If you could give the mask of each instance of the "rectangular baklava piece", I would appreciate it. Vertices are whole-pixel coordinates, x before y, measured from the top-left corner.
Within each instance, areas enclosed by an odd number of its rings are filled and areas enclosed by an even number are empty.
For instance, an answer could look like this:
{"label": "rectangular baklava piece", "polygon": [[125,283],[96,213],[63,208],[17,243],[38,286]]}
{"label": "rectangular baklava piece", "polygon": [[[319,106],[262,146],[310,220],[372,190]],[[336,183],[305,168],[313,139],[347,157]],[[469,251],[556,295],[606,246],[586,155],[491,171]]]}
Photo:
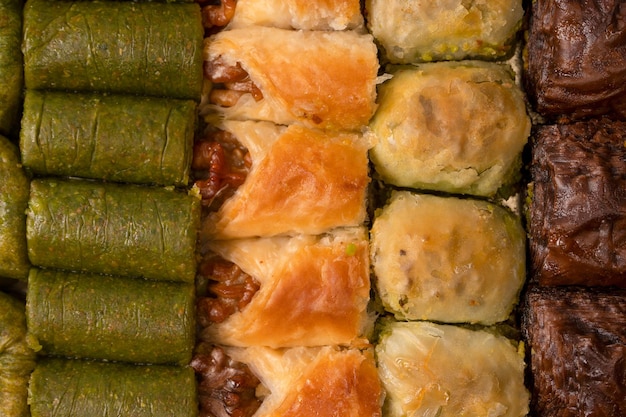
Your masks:
{"label": "rectangular baklava piece", "polygon": [[430,322],[397,322],[391,321],[382,323],[381,335],[376,346],[377,363],[381,380],[387,393],[383,413],[387,417],[422,416],[454,417],[463,416],[484,416],[523,417],[528,414],[530,394],[524,384],[524,368],[523,348],[519,343],[493,332],[484,330],[472,330],[456,326],[437,324]]}
{"label": "rectangular baklava piece", "polygon": [[217,128],[195,142],[193,173],[205,207],[201,235],[202,241],[301,234],[319,234],[338,227],[362,225],[366,218],[367,191],[370,182],[368,159],[369,140],[360,133],[326,131],[295,125],[281,126],[268,122],[223,121]]}
{"label": "rectangular baklava piece", "polygon": [[536,111],[548,118],[582,119],[589,116],[613,113],[624,119],[626,115],[626,24],[626,6],[623,1],[615,0],[586,1],[582,0],[538,0],[533,2],[529,11],[529,21],[525,55],[525,77],[526,89]]}
{"label": "rectangular baklava piece", "polygon": [[526,296],[523,326],[529,344],[532,375],[533,415],[545,417],[621,416],[626,414],[626,322],[626,290],[605,290],[576,287],[534,287]]}
{"label": "rectangular baklava piece", "polygon": [[378,211],[371,229],[371,259],[376,288],[386,310],[402,320],[430,320],[451,323],[480,323],[488,325],[507,320],[517,302],[525,277],[525,234],[519,217],[502,207],[480,200],[446,197],[397,191],[392,196],[388,204]]}
{"label": "rectangular baklava piece", "polygon": [[294,417],[336,416],[381,417],[381,404],[384,396],[377,372],[373,351],[367,347],[298,347],[277,350],[264,347],[243,348],[225,347],[202,344],[198,348],[192,364],[199,378],[199,391],[200,415],[205,416]]}
{"label": "rectangular baklava piece", "polygon": [[207,111],[216,111],[227,119],[242,120],[262,120],[284,125],[298,124],[313,128],[358,131],[368,122],[375,109],[376,87],[379,66],[376,47],[370,34],[353,31],[298,31],[268,27],[254,26],[245,28],[222,31],[206,39],[204,53],[205,75],[212,85],[208,98]]}
{"label": "rectangular baklava piece", "polygon": [[529,188],[529,232],[531,279],[543,285],[626,286],[626,146],[626,123],[603,118],[565,125],[545,125],[538,128],[533,138],[531,174],[532,183]]}
{"label": "rectangular baklava piece", "polygon": [[373,321],[367,310],[370,294],[370,287],[367,232],[364,227],[338,229],[323,235],[301,235],[285,237],[215,241],[209,245],[199,267],[197,309],[201,340],[212,343],[234,346],[266,346],[277,348],[301,346],[346,345],[363,340]]}
{"label": "rectangular baklava piece", "polygon": [[492,197],[498,193],[511,193],[511,187],[520,180],[521,157],[530,133],[531,123],[526,111],[523,91],[516,85],[512,70],[508,65],[476,61],[446,62],[394,67],[389,73],[394,76],[379,87],[378,109],[368,125],[376,138],[370,156],[376,171],[385,182],[395,186],[479,196]]}

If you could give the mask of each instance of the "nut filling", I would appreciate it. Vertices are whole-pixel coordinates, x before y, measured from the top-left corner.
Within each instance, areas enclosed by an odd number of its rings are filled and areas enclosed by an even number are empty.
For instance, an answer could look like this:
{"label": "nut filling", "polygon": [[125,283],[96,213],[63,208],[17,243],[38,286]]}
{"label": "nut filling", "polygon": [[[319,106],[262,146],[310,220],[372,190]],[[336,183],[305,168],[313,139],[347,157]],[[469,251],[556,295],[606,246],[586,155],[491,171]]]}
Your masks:
{"label": "nut filling", "polygon": [[213,83],[213,87],[209,95],[209,103],[224,107],[233,107],[244,94],[251,94],[255,101],[259,101],[264,98],[261,91],[251,79],[247,71],[238,63],[231,65],[225,62],[221,56],[211,60],[205,61],[203,65],[204,77]]}
{"label": "nut filling", "polygon": [[252,163],[248,150],[240,144],[238,140],[230,133],[220,130],[207,133],[204,137],[196,140],[193,151],[192,172],[195,184],[199,189],[203,205],[208,211],[213,211],[219,208],[225,200],[232,196],[239,186],[243,184],[251,167]]}
{"label": "nut filling", "polygon": [[198,0],[197,2],[201,7],[202,19],[205,30],[208,34],[221,30],[230,23],[234,16],[237,2],[237,0],[222,0],[218,1],[204,0]]}
{"label": "nut filling", "polygon": [[199,286],[204,287],[198,291],[197,308],[198,325],[204,328],[214,323],[221,323],[233,314],[245,308],[259,289],[260,285],[255,279],[243,271],[233,263],[216,256],[211,256],[202,261],[199,267],[199,282],[206,282]]}
{"label": "nut filling", "polygon": [[262,401],[256,397],[256,389],[261,385],[258,379],[245,364],[234,361],[226,354],[222,348],[205,343],[200,343],[197,347],[191,365],[194,369],[198,378],[198,394],[200,409],[199,417],[251,417],[261,405]]}

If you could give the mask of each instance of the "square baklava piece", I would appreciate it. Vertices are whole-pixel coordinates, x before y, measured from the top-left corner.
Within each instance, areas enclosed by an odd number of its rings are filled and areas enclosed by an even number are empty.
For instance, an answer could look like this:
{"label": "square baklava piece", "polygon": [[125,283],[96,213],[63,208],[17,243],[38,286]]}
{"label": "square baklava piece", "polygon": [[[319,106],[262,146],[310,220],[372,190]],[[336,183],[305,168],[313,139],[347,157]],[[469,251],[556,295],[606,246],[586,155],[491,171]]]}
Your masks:
{"label": "square baklava piece", "polygon": [[609,113],[619,114],[622,119],[626,118],[626,2],[615,0],[588,1],[584,0],[538,0],[532,2],[529,21],[525,54],[526,61],[525,74],[527,91],[537,111],[546,117],[557,118],[564,115],[570,118],[578,118]]}
{"label": "square baklava piece", "polygon": [[578,287],[536,287],[527,292],[523,329],[526,334],[531,354],[530,364],[533,376],[532,388],[533,394],[532,408],[535,415],[545,417],[622,416],[626,414],[626,290],[595,289]]}
{"label": "square baklava piece", "polygon": [[566,125],[545,125],[536,129],[533,139],[531,174],[532,182],[529,188],[529,231],[531,279],[542,285],[626,286],[626,123],[603,118]]}

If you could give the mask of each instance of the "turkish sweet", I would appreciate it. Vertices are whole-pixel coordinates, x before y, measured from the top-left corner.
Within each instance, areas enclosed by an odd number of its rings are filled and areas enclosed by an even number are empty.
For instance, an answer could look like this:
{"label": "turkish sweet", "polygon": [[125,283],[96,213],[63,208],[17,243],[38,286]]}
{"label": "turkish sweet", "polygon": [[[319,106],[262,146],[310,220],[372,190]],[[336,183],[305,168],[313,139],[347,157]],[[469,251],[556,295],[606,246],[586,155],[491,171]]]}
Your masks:
{"label": "turkish sweet", "polygon": [[27,337],[27,329],[24,304],[12,296],[0,291],[0,387],[0,415],[7,417],[29,417],[27,397],[30,374],[35,367],[36,357],[35,351],[31,349]]}
{"label": "turkish sweet", "polygon": [[622,1],[616,0],[587,1],[579,0],[539,0],[532,2],[526,43],[525,76],[526,89],[536,111],[550,119],[577,119],[611,113],[626,120],[626,24],[626,7]]}
{"label": "turkish sweet", "polygon": [[498,194],[512,194],[514,185],[520,180],[522,152],[528,140],[531,124],[521,89],[516,85],[510,68],[501,64],[473,61],[465,61],[460,63],[437,63],[396,67],[390,73],[394,76],[380,86],[377,110],[369,125],[376,138],[376,142],[370,153],[376,171],[386,183],[402,187],[490,197]]}
{"label": "turkish sweet", "polygon": [[384,395],[378,376],[373,351],[369,348],[324,346],[315,348],[299,347],[276,350],[265,347],[237,348],[202,345],[192,363],[199,379],[200,414],[204,416],[221,415],[245,415],[259,417],[293,417],[342,416],[377,417],[381,415],[381,406]]}
{"label": "turkish sweet", "polygon": [[25,85],[29,89],[55,89],[75,91],[102,91],[115,93],[162,96],[176,98],[200,100],[203,81],[202,68],[202,54],[203,30],[199,5],[191,3],[59,1],[35,0],[26,2],[24,10],[24,27],[23,44]]}
{"label": "turkish sweet", "polygon": [[0,276],[24,280],[27,276],[30,266],[27,250],[26,231],[26,217],[25,212],[28,204],[29,194],[29,178],[22,167],[18,148],[5,137],[0,136],[0,178],[3,178],[0,182]]}
{"label": "turkish sweet", "polygon": [[66,417],[81,416],[104,417],[114,414],[141,417],[196,417],[198,413],[195,376],[192,368],[160,365],[139,365],[54,358],[42,358],[38,362],[31,378],[29,400],[32,417]]}
{"label": "turkish sweet", "polygon": [[529,410],[530,395],[524,383],[525,366],[522,345],[492,331],[468,329],[451,325],[445,325],[428,322],[390,322],[383,323],[380,338],[376,347],[377,363],[381,380],[387,393],[383,414],[390,417],[414,415],[448,417],[464,415],[484,416],[495,415],[506,417],[525,417]]}
{"label": "turkish sweet", "polygon": [[21,50],[22,32],[22,10],[23,4],[22,0],[1,0],[0,5],[0,41],[0,135],[10,135],[18,124],[24,81],[23,76],[23,58]]}
{"label": "turkish sweet", "polygon": [[530,352],[530,367],[532,371],[533,414],[544,417],[587,416],[594,415],[617,416],[626,414],[626,387],[624,383],[626,348],[626,290],[590,288],[568,286],[564,287],[534,287],[527,294],[524,311],[523,326]]}
{"label": "turkish sweet", "polygon": [[503,207],[481,200],[415,194],[407,191],[395,191],[386,205],[377,211],[371,230],[371,259],[376,289],[385,309],[401,320],[427,320],[451,323],[478,323],[489,325],[507,320],[518,302],[520,292],[525,281],[525,233],[519,217]]}
{"label": "turkish sweet", "polygon": [[318,1],[313,8],[309,0],[237,0],[233,16],[229,24],[228,29],[257,25],[274,27],[286,29],[307,30],[349,30],[364,29],[364,21],[359,0],[332,0]]}
{"label": "turkish sweet", "polygon": [[[365,222],[367,193],[370,181],[368,156],[369,140],[360,134],[349,132],[337,132],[306,128],[298,125],[278,126],[268,122],[247,122],[227,121],[222,124],[223,130],[233,135],[249,153],[250,167],[245,178],[231,196],[216,210],[209,213],[202,221],[201,240],[225,239],[300,234],[320,234],[337,227],[358,226]],[[214,169],[216,175],[220,170]]]}
{"label": "turkish sweet", "polygon": [[222,31],[206,40],[204,55],[206,76],[213,86],[208,96],[208,110],[217,112],[228,119],[243,120],[261,120],[285,125],[297,123],[312,128],[360,131],[368,122],[376,107],[376,87],[379,66],[376,46],[371,35],[352,31],[298,31],[256,26]]}
{"label": "turkish sweet", "polygon": [[208,252],[200,263],[198,279],[205,282],[198,292],[198,322],[202,328],[198,337],[209,343],[234,346],[265,346],[276,348],[301,346],[344,345],[365,339],[374,319],[367,311],[370,295],[370,285],[367,230],[363,227],[334,230],[320,236],[304,235],[255,239],[244,239],[212,242],[205,248]]}
{"label": "turkish sweet", "polygon": [[41,353],[48,355],[140,363],[173,364],[186,365],[190,361],[195,340],[194,287],[191,283],[168,282],[51,270],[42,270],[33,268],[29,275],[27,298],[27,315],[29,331],[41,347]]}
{"label": "turkish sweet", "polygon": [[35,174],[43,176],[69,176],[123,182],[168,185],[186,187],[188,183],[197,114],[195,101],[124,95],[82,94],[60,92],[28,90],[26,94],[20,136],[20,148],[24,166]]}
{"label": "turkish sweet", "polygon": [[511,54],[514,47],[524,14],[524,9],[521,0],[481,0],[469,2],[460,0],[435,1],[375,0],[367,0],[365,4],[369,28],[380,45],[384,59],[390,62],[403,64],[419,62],[472,59],[494,60],[504,58]]}
{"label": "turkish sweet", "polygon": [[29,259],[36,266],[66,270],[136,277],[159,280],[194,282],[196,269],[195,249],[200,213],[199,198],[195,195],[173,189],[72,179],[68,180],[47,178],[33,180],[31,184],[26,226]]}
{"label": "turkish sweet", "polygon": [[542,285],[626,286],[626,146],[626,122],[613,121],[605,118],[564,125],[545,125],[538,128],[533,139],[531,173],[531,183],[528,200],[530,261],[531,279]]}

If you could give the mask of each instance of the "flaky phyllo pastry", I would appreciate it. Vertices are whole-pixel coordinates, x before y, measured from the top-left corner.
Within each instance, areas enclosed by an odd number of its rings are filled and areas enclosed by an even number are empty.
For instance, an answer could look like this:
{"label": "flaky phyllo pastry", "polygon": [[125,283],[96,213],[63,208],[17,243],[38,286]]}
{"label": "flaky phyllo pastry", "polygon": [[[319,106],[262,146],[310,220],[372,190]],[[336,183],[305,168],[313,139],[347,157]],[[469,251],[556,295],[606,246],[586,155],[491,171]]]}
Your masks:
{"label": "flaky phyllo pastry", "polygon": [[236,4],[228,29],[246,27],[255,25],[276,27],[284,29],[313,30],[364,30],[364,21],[359,0],[315,0],[315,7],[311,7],[311,0],[230,0]]}
{"label": "flaky phyllo pastry", "polygon": [[[256,417],[297,417],[334,416],[356,417],[380,416],[381,403],[384,396],[379,379],[372,349],[365,347],[342,348],[329,346],[315,348],[301,347],[276,350],[262,347],[244,348],[200,346],[202,350],[195,358],[209,364],[209,367],[200,367],[199,396],[201,407],[213,415],[252,415]],[[235,374],[238,380],[237,395],[241,400],[238,404],[229,404],[215,399],[228,395],[233,390],[226,377]],[[191,366],[197,367],[198,363],[195,359]]]}
{"label": "flaky phyllo pastry", "polygon": [[[201,279],[207,279],[206,288],[199,289],[198,312],[199,322],[203,329],[199,335],[202,340],[216,344],[238,346],[267,346],[275,348],[298,346],[344,345],[359,341],[370,329],[372,322],[367,310],[370,292],[367,232],[363,226],[357,228],[337,229],[330,233],[318,236],[300,235],[293,237],[281,237],[210,242],[204,249],[206,253],[200,267]],[[238,308],[229,308],[235,302]]]}
{"label": "flaky phyllo pastry", "polygon": [[369,145],[367,137],[354,133],[336,133],[311,129],[296,125],[286,127],[264,122],[246,122],[224,121],[222,128],[234,136],[249,153],[250,167],[245,180],[217,211],[212,212],[204,219],[202,229],[203,240],[224,239],[299,233],[318,234],[336,227],[362,225],[366,216],[366,195],[369,182],[367,153]]}
{"label": "flaky phyllo pastry", "polygon": [[360,130],[369,120],[375,109],[376,83],[378,68],[377,51],[371,35],[350,31],[295,31],[264,27],[248,27],[223,31],[207,39],[204,48],[205,74],[212,85],[208,108],[221,112],[226,119],[247,120],[263,120],[285,125],[295,123],[323,129]]}
{"label": "flaky phyllo pastry", "polygon": [[443,62],[393,68],[393,77],[380,86],[378,100],[379,106],[369,125],[378,139],[370,155],[376,170],[385,182],[401,187],[489,197],[510,193],[508,189],[520,179],[521,155],[530,133],[531,123],[526,111],[523,93],[515,83],[512,71],[507,65],[475,61]]}

